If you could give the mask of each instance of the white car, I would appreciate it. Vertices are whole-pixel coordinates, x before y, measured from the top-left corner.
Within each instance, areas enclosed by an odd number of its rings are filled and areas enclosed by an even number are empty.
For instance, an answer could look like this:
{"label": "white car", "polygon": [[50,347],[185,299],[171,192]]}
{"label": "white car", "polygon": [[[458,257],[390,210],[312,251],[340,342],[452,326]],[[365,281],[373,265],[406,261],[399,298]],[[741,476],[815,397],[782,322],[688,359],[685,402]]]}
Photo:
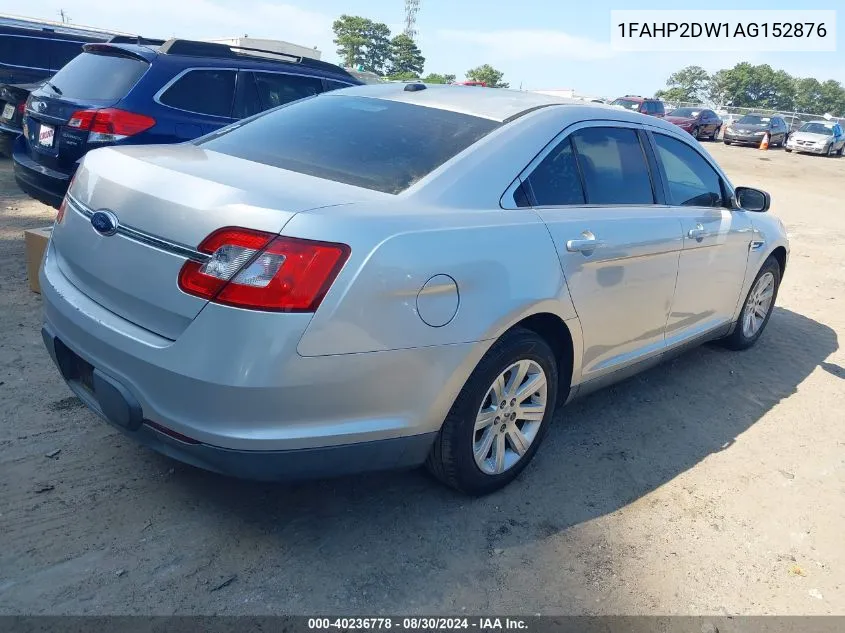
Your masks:
{"label": "white car", "polygon": [[842,156],[845,151],[845,133],[838,122],[821,120],[804,123],[800,129],[790,135],[785,148],[788,153],[793,151],[833,156]]}

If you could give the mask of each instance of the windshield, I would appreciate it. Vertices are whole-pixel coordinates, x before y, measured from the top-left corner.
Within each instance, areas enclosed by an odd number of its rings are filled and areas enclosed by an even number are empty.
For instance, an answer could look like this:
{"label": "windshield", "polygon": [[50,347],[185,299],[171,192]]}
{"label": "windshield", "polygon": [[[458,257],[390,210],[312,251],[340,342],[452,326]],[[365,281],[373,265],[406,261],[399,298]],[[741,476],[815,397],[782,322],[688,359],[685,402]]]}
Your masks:
{"label": "windshield", "polygon": [[804,132],[815,134],[828,135],[833,135],[833,129],[821,123],[811,122],[803,124],[799,131]]}
{"label": "windshield", "polygon": [[500,126],[499,122],[433,107],[425,107],[395,101],[327,93],[321,96],[300,100],[268,112],[242,125],[235,124],[220,133],[195,141],[206,149],[316,177],[392,194],[400,193],[450,159]]}
{"label": "windshield", "polygon": [[621,98],[613,101],[611,105],[624,107],[625,109],[639,110],[642,102],[634,100]]}
{"label": "windshield", "polygon": [[669,116],[691,118],[696,118],[701,112],[701,110],[692,108],[679,108],[671,111],[668,115]]}
{"label": "windshield", "polygon": [[737,122],[738,124],[755,125],[767,125],[771,121],[771,117],[765,117],[758,115],[743,115]]}
{"label": "windshield", "polygon": [[147,62],[131,57],[84,52],[78,55],[63,67],[49,82],[61,97],[71,99],[113,101],[121,99],[132,89],[149,66]]}

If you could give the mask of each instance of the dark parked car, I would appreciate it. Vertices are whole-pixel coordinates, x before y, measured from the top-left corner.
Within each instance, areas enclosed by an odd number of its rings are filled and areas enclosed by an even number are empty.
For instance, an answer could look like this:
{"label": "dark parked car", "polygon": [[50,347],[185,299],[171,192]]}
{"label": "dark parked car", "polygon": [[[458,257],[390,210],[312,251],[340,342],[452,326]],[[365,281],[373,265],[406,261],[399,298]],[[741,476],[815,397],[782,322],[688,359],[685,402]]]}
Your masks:
{"label": "dark parked car", "polygon": [[759,146],[768,132],[770,146],[781,146],[785,144],[788,131],[787,123],[781,117],[776,115],[772,116],[759,114],[747,114],[738,119],[735,123],[727,127],[724,136],[724,143],[729,145],[735,143],[745,145],[754,145]]}
{"label": "dark parked car", "polygon": [[25,103],[31,91],[39,87],[41,83],[31,84],[0,84],[0,154],[7,156],[11,154],[12,143],[21,134]]}
{"label": "dark parked car", "polygon": [[627,96],[618,98],[611,103],[611,105],[623,108],[630,111],[633,111],[652,116],[660,117],[664,117],[665,113],[665,108],[662,100],[651,98],[644,98],[640,96],[630,95],[625,95]]}
{"label": "dark parked car", "polygon": [[722,125],[722,121],[712,110],[704,108],[697,108],[685,107],[675,109],[666,114],[665,119],[691,134],[694,138],[698,139],[709,138],[711,141],[716,139],[719,129]]}
{"label": "dark parked car", "polygon": [[28,195],[58,208],[80,160],[90,149],[111,145],[174,143],[188,141],[265,110],[334,89],[362,83],[340,67],[330,63],[273,52],[212,43],[173,39],[159,46],[117,43],[92,44],[28,98],[23,135],[14,143],[13,158],[16,182]]}
{"label": "dark parked car", "polygon": [[0,84],[26,84],[40,81],[49,77],[80,53],[84,44],[107,41],[117,33],[54,23],[0,15]]}

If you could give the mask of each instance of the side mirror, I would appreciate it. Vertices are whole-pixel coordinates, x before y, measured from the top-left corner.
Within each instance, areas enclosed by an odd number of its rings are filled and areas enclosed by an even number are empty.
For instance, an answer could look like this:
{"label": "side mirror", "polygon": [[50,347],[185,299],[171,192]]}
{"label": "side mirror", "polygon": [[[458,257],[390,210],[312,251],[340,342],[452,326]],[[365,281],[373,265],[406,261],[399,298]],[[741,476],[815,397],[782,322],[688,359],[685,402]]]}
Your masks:
{"label": "side mirror", "polygon": [[771,198],[767,192],[761,190],[748,187],[737,187],[735,190],[735,197],[738,207],[749,212],[766,212],[770,208]]}

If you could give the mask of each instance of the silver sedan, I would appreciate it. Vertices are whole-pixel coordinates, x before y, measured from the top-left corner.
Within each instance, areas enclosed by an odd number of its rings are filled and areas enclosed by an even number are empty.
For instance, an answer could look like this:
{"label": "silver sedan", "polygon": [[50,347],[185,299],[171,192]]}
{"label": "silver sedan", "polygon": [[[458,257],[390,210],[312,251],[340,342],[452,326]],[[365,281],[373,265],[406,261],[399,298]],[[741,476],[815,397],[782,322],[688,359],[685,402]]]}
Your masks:
{"label": "silver sedan", "polygon": [[770,317],[789,256],[786,234],[764,191],[734,186],[699,144],[677,127],[652,117],[594,104],[568,104],[552,97],[502,90],[387,83],[337,91],[289,104],[184,145],[105,148],[88,153],[76,174],[56,222],[41,273],[45,345],[71,389],[105,420],[155,450],[203,468],[246,478],[278,479],[426,465],[438,479],[472,495],[494,491],[515,478],[535,455],[557,407],[703,341],[721,339],[730,349],[747,349],[759,339]]}

